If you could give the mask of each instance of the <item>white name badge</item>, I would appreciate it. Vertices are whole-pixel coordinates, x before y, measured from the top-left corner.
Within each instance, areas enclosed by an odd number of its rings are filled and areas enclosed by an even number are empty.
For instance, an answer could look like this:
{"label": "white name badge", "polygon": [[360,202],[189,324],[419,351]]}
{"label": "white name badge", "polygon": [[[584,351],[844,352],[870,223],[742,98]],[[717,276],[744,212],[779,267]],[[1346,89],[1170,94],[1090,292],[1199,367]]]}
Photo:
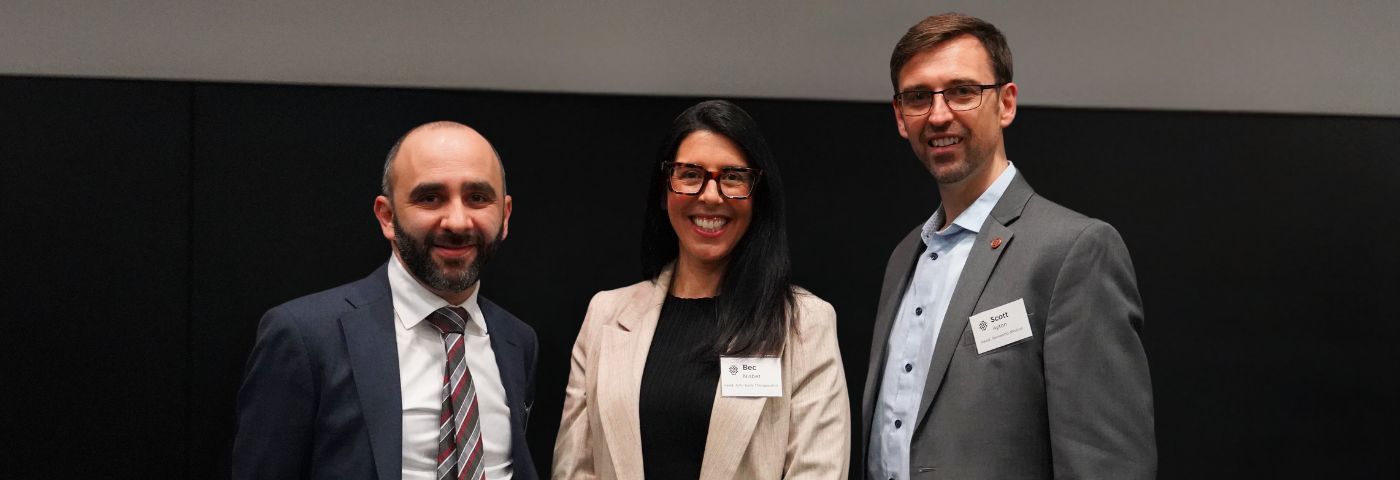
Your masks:
{"label": "white name badge", "polygon": [[781,357],[720,357],[720,375],[721,393],[723,397],[782,397]]}
{"label": "white name badge", "polygon": [[1018,299],[1007,304],[976,314],[969,318],[971,330],[974,335],[978,354],[984,353],[1023,339],[1033,337],[1023,299]]}

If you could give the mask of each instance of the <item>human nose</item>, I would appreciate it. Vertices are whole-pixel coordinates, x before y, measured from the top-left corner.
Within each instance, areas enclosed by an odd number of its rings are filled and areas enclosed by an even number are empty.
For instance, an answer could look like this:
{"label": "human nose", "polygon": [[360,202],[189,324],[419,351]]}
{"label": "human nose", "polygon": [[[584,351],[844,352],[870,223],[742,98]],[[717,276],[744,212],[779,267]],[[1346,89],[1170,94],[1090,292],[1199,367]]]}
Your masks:
{"label": "human nose", "polygon": [[467,207],[460,202],[451,202],[443,213],[441,225],[444,230],[454,232],[462,232],[471,228],[472,221]]}
{"label": "human nose", "polygon": [[700,201],[707,203],[721,203],[723,199],[720,193],[720,186],[717,178],[712,177],[706,178],[700,194]]}
{"label": "human nose", "polygon": [[948,105],[946,96],[942,94],[938,94],[932,99],[927,117],[930,124],[947,124],[953,120],[952,110]]}

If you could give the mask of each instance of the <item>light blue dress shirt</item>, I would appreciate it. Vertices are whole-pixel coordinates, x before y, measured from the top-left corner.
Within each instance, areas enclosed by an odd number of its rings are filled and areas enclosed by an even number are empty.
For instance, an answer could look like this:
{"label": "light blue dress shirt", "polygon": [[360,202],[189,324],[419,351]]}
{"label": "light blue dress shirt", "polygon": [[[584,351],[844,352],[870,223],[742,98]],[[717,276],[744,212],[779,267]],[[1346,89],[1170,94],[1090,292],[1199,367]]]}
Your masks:
{"label": "light blue dress shirt", "polygon": [[871,479],[909,479],[911,440],[936,341],[954,290],[979,230],[1015,175],[1016,169],[1010,166],[963,212],[945,229],[938,231],[946,216],[941,205],[922,227],[921,238],[927,248],[918,258],[913,275],[904,293],[887,342],[887,352],[877,399],[873,414],[867,469]]}

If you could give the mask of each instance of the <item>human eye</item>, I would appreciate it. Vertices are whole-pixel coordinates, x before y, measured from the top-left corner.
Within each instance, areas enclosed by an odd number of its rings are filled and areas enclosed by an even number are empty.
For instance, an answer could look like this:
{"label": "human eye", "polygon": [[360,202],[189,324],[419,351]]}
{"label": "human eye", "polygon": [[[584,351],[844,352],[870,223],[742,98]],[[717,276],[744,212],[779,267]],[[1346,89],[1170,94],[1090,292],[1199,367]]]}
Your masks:
{"label": "human eye", "polygon": [[981,87],[974,85],[958,85],[950,88],[944,91],[945,96],[950,96],[959,99],[966,99],[977,96],[981,91]]}
{"label": "human eye", "polygon": [[697,181],[701,179],[705,176],[702,170],[695,168],[682,166],[684,167],[678,167],[675,172],[675,176],[679,179],[689,181]]}
{"label": "human eye", "polygon": [[748,171],[724,171],[721,176],[721,180],[727,183],[734,184],[739,184],[748,183],[751,177]]}

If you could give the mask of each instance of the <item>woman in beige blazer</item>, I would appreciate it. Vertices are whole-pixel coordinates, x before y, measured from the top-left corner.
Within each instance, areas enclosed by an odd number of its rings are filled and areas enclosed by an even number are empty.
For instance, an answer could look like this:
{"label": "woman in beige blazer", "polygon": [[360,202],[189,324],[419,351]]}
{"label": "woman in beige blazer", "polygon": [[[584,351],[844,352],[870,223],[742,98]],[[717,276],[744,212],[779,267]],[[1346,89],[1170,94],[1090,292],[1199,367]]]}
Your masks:
{"label": "woman in beige blazer", "polygon": [[771,154],[751,116],[726,101],[704,101],[679,115],[653,169],[646,207],[642,248],[644,282],[597,294],[591,302],[575,344],[560,430],[554,450],[553,479],[697,478],[702,479],[846,478],[849,459],[850,420],[846,384],[836,338],[834,309],[826,302],[791,283],[781,181]]}

